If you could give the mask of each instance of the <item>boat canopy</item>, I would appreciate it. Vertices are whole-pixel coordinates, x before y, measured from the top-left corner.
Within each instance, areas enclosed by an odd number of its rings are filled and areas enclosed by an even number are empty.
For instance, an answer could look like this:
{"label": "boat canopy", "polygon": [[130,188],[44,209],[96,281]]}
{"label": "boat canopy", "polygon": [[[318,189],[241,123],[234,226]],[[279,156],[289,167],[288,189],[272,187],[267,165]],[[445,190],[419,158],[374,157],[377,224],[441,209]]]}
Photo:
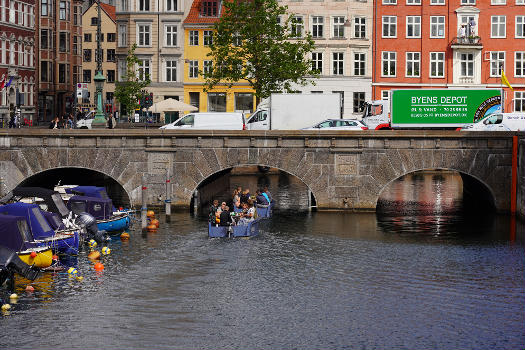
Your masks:
{"label": "boat canopy", "polygon": [[47,210],[58,214],[62,217],[69,215],[70,211],[66,206],[62,198],[59,193],[53,190],[48,189],[39,187],[16,187],[12,192],[13,196],[21,198],[35,197],[42,198],[44,202],[47,206]]}
{"label": "boat canopy", "polygon": [[0,244],[16,251],[22,251],[35,246],[30,243],[34,241],[34,240],[25,218],[22,216],[9,215],[5,214],[6,215],[0,215]]}
{"label": "boat canopy", "polygon": [[51,227],[48,222],[44,216],[43,212],[37,204],[31,204],[19,202],[15,203],[12,203],[0,206],[0,213],[4,213],[9,215],[13,215],[20,216],[24,217],[29,225],[30,230],[32,234],[35,239],[42,239],[54,236],[55,232]]}
{"label": "boat canopy", "polygon": [[78,215],[83,212],[86,212],[92,215],[95,219],[100,220],[109,219],[113,213],[112,206],[113,208],[111,199],[105,199],[93,197],[83,196],[72,196],[69,200],[67,205],[72,212]]}
{"label": "boat canopy", "polygon": [[89,186],[76,186],[78,187],[69,188],[65,188],[65,192],[69,194],[73,194],[81,196],[94,197],[104,199],[109,199],[109,195],[108,197],[105,187]]}

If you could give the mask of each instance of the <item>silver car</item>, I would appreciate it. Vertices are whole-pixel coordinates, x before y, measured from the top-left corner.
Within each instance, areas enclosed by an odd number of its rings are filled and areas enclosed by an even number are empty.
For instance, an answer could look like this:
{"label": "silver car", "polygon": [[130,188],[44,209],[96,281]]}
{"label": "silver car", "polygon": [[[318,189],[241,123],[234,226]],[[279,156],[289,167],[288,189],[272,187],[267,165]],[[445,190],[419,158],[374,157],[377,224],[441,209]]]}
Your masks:
{"label": "silver car", "polygon": [[312,127],[302,129],[304,130],[368,130],[368,127],[361,121],[353,119],[328,119],[321,122]]}

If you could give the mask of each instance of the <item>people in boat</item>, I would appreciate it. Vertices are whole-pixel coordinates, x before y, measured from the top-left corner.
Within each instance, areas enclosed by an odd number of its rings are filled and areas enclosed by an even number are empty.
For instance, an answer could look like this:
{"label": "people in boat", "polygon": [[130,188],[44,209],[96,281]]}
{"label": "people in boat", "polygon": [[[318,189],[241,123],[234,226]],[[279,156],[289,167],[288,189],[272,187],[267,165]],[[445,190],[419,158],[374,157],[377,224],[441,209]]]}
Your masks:
{"label": "people in boat", "polygon": [[270,204],[270,203],[267,196],[264,195],[262,191],[258,189],[256,192],[256,204],[266,206]]}
{"label": "people in boat", "polygon": [[241,225],[247,225],[249,222],[254,221],[255,217],[255,210],[253,201],[250,198],[247,203],[243,203],[243,211],[242,216],[239,221],[240,226]]}
{"label": "people in boat", "polygon": [[240,202],[243,203],[248,203],[249,198],[250,200],[250,195],[249,190],[247,187],[242,193],[240,197]]}
{"label": "people in boat", "polygon": [[267,199],[269,203],[271,203],[273,199],[269,190],[267,186],[266,185],[263,189],[262,193]]}
{"label": "people in boat", "polygon": [[239,208],[240,206],[240,197],[238,189],[235,189],[233,193],[232,199],[233,207],[235,207]]}
{"label": "people in boat", "polygon": [[220,216],[223,211],[225,211],[226,206],[226,202],[222,202],[220,207],[216,210],[216,223],[220,223]]}
{"label": "people in boat", "polygon": [[214,199],[210,207],[209,214],[209,222],[214,223],[216,223],[216,215],[218,208],[218,200]]}
{"label": "people in boat", "polygon": [[221,211],[220,216],[220,226],[229,226],[232,224],[232,220],[228,206],[226,206],[225,205],[224,210]]}

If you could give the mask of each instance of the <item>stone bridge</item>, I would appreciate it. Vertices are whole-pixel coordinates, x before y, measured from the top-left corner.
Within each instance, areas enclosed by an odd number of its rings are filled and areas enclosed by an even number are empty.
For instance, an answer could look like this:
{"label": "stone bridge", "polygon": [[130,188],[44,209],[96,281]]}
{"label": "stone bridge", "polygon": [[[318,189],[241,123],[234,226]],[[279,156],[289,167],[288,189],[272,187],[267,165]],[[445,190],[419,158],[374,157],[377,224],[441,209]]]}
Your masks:
{"label": "stone bridge", "polygon": [[428,169],[451,169],[461,173],[466,188],[480,194],[482,200],[489,201],[500,211],[508,211],[510,207],[511,173],[513,136],[525,137],[524,133],[498,132],[410,131],[208,131],[186,130],[182,131],[164,130],[94,130],[2,129],[0,133],[0,164],[1,192],[5,193],[30,178],[44,178],[50,170],[64,168],[83,168],[102,173],[120,184],[127,194],[132,205],[139,205],[141,198],[141,180],[144,175],[148,184],[148,203],[158,205],[157,195],[165,193],[166,169],[170,169],[174,207],[188,208],[193,194],[203,180],[220,171],[237,166],[260,165],[278,168],[301,179],[313,193],[319,209],[375,210],[381,191],[392,181],[411,172]]}

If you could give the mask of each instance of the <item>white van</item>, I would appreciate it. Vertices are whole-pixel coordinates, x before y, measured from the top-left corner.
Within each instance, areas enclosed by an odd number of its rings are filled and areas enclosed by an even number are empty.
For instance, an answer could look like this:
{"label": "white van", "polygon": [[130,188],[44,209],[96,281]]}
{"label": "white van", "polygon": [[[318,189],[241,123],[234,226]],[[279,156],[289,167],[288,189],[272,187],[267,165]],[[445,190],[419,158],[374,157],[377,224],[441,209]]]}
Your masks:
{"label": "white van", "polygon": [[191,113],[186,115],[174,122],[165,125],[159,128],[161,129],[195,129],[218,130],[246,130],[243,113],[210,112],[209,112],[207,113]]}
{"label": "white van", "polygon": [[474,131],[521,131],[525,130],[525,113],[496,113],[490,115],[479,121],[471,126],[467,126],[461,130]]}

